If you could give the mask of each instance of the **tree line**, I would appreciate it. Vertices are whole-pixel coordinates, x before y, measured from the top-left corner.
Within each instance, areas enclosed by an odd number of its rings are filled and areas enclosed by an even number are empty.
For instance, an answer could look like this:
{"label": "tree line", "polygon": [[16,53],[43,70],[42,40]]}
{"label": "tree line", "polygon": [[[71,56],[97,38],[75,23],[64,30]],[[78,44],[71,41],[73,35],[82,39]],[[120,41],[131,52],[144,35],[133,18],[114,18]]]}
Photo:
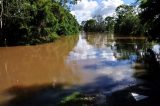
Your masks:
{"label": "tree line", "polygon": [[[116,14],[113,16],[108,16],[104,18],[101,18],[103,17],[99,15],[92,18],[92,19],[85,21],[82,22],[82,24],[83,30],[88,31],[104,32],[115,33],[123,35],[138,35],[136,36],[142,35],[146,35],[152,40],[156,40],[160,41],[160,36],[159,38],[160,33],[160,29],[159,31],[160,25],[160,1],[156,0],[137,0],[137,2],[133,5],[124,5],[124,4],[117,7],[115,11]],[[137,8],[137,3],[140,6],[138,7]]]}
{"label": "tree line", "polygon": [[54,40],[60,36],[63,35],[69,35],[73,34],[78,33],[79,29],[79,25],[77,21],[73,15],[71,14],[69,10],[62,6],[63,5],[65,4],[66,0],[38,0],[1,0],[0,2],[1,6],[0,11],[1,12],[0,17],[0,25],[1,29],[0,34],[0,44],[1,46],[6,45],[18,45],[31,44],[35,44],[45,42],[49,42]]}
{"label": "tree line", "polygon": [[138,35],[142,32],[140,31],[142,26],[141,27],[139,16],[138,18],[138,14],[136,14],[136,8],[134,6],[124,5],[125,4],[118,6],[115,11],[116,15],[112,16],[107,16],[107,17],[103,19],[103,17],[99,15],[94,17],[95,18],[85,21],[82,22],[82,25],[85,31],[97,31],[104,32],[104,31],[112,33],[114,32],[115,33],[126,35],[134,35],[138,34]]}

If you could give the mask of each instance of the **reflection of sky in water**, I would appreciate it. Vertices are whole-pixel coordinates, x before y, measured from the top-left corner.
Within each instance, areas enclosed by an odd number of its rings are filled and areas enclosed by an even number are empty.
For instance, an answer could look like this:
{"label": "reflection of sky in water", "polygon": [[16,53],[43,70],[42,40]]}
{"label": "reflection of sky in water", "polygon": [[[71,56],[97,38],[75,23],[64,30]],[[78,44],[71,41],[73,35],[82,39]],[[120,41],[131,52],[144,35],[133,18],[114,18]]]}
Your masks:
{"label": "reflection of sky in water", "polygon": [[[129,55],[131,56],[127,59],[121,59],[120,61],[118,58],[117,60],[115,55],[117,55],[116,50],[112,48],[110,47],[112,46],[98,47],[98,48],[88,43],[84,37],[83,39],[81,34],[77,43],[77,44],[73,50],[73,51],[70,52],[68,59],[71,64],[73,61],[76,67],[78,66],[81,71],[84,72],[89,72],[91,76],[93,73],[95,76],[93,80],[88,84],[90,88],[101,87],[103,88],[108,87],[108,89],[114,89],[130,85],[138,82],[136,80],[133,76],[134,70],[135,69],[131,68],[132,64],[136,59],[137,58],[136,55]],[[114,40],[113,43],[115,43]]]}
{"label": "reflection of sky in water", "polygon": [[89,59],[103,59],[101,58],[106,59],[111,61],[115,61],[116,59],[114,55],[114,53],[111,49],[111,47],[101,48],[96,48],[93,46],[89,44],[88,43],[85,38],[84,40],[81,35],[80,37],[79,35],[79,40],[76,46],[72,52],[70,52],[69,59],[74,60]]}

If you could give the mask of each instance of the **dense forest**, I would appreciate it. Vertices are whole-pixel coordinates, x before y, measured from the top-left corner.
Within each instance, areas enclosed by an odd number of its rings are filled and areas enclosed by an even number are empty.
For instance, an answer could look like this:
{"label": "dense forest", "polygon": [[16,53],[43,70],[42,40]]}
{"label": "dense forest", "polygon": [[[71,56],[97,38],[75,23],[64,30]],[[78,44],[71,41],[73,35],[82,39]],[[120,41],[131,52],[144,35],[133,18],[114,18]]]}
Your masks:
{"label": "dense forest", "polygon": [[[0,4],[1,4],[0,12],[1,10],[0,19],[0,25],[1,29],[0,36],[0,46],[9,45],[16,45],[35,44],[52,41],[62,35],[69,35],[77,33],[79,30],[79,25],[77,21],[68,8],[66,4],[69,3],[75,4],[77,0],[70,0],[72,1],[64,0],[1,0]],[[131,5],[121,5],[117,7],[115,11],[115,15],[111,16],[103,17],[99,15],[93,17],[93,19],[87,20],[81,23],[83,30],[93,32],[91,31],[98,32],[105,32],[114,33],[122,35],[136,35],[138,36],[143,35],[147,35],[151,39],[159,41],[159,37],[160,31],[159,32],[160,22],[160,8],[159,10],[160,1],[156,0],[137,0],[137,2]]]}
{"label": "dense forest", "polygon": [[113,33],[113,32],[116,33],[126,35],[131,35],[135,34],[140,35],[142,30],[142,26],[140,22],[140,19],[138,14],[135,13],[138,12],[137,8],[133,7],[135,6],[125,5],[124,4],[119,6],[118,6],[115,11],[116,15],[112,16],[108,16],[105,18],[104,18],[101,16],[100,15],[96,16],[92,19],[85,21],[82,22],[82,25],[85,31],[98,31],[103,32],[105,31]]}
{"label": "dense forest", "polygon": [[156,0],[137,0],[137,2],[131,5],[124,5],[124,4],[117,7],[115,11],[116,14],[113,16],[108,16],[105,18],[104,18],[101,16],[96,16],[89,20],[85,21],[83,21],[81,25],[85,31],[108,32],[115,33],[125,35],[136,35],[138,36],[143,35],[147,35],[151,40],[155,40],[159,41],[160,40],[159,36],[160,32],[159,30],[160,26],[160,9],[159,4],[160,6],[160,1]]}
{"label": "dense forest", "polygon": [[60,36],[63,35],[69,35],[77,33],[79,30],[79,25],[76,19],[64,5],[66,3],[62,0],[62,1],[42,0],[2,0],[1,3],[1,20],[0,18],[1,25],[0,40],[0,44],[1,46],[6,45],[17,45],[32,44],[36,44],[45,42],[49,42],[54,40]]}

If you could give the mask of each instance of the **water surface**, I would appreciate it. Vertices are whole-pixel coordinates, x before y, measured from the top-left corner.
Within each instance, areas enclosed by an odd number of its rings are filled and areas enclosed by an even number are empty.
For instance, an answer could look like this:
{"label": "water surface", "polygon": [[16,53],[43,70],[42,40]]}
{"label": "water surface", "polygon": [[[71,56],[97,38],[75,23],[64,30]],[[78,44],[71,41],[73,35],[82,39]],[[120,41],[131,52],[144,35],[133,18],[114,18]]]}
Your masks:
{"label": "water surface", "polygon": [[134,37],[120,37],[103,33],[86,33],[82,32],[77,36],[71,36],[62,38],[53,43],[46,44],[33,46],[2,47],[0,49],[0,103],[14,98],[10,95],[6,94],[6,91],[11,88],[17,86],[28,87],[37,85],[38,86],[49,84],[53,87],[55,83],[65,83],[71,85],[69,87],[76,86],[82,90],[87,91],[91,91],[110,92],[130,86],[137,84],[141,82],[140,80],[134,77],[134,74],[137,70],[133,67],[137,58],[137,51],[143,51],[145,47],[145,38],[141,37],[138,38]]}

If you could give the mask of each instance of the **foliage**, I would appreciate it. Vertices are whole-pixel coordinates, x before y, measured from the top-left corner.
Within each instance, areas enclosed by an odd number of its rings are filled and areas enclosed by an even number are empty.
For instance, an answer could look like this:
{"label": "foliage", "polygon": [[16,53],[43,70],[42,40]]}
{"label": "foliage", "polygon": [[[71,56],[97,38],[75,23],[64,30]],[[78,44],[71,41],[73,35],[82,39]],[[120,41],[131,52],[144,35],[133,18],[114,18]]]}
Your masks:
{"label": "foliage", "polygon": [[97,24],[96,20],[92,19],[88,20],[87,20],[84,25],[84,30],[87,31],[91,31],[95,30],[96,22]]}
{"label": "foliage", "polygon": [[74,106],[76,103],[76,106],[82,106],[95,105],[96,103],[95,95],[91,95],[78,92],[73,92],[73,93],[65,97],[60,101],[59,106]]}
{"label": "foliage", "polygon": [[109,32],[114,32],[114,29],[115,21],[114,17],[109,16],[105,18],[106,26],[106,30]]}
{"label": "foliage", "polygon": [[105,22],[102,17],[103,16],[97,15],[99,16],[95,16],[94,19],[92,19],[85,21],[82,22],[83,29],[86,31],[93,32],[104,32],[106,30],[105,27]]}
{"label": "foliage", "polygon": [[0,42],[0,45],[4,45],[4,43],[8,45],[16,45],[30,43],[28,44],[33,44],[52,41],[58,37],[58,35],[67,35],[77,33],[79,29],[79,25],[74,16],[71,15],[68,10],[64,9],[64,8],[54,1],[50,0],[4,0],[3,3],[4,11],[2,15],[3,24],[2,27],[2,33],[0,37],[0,41],[6,41],[4,42]]}
{"label": "foliage", "polygon": [[[93,19],[86,21],[83,22],[82,25],[85,31],[89,31],[98,32],[105,31],[125,35],[140,35],[145,34],[143,35],[148,35],[149,38],[151,38],[151,40],[155,40],[160,41],[160,29],[159,31],[160,25],[160,1],[158,0],[137,0],[140,4],[139,8],[133,6],[127,5],[121,5],[116,8],[116,16],[112,17],[109,16],[104,19],[100,16],[93,17]],[[93,20],[96,20],[96,22],[94,21],[93,23]]]}
{"label": "foliage", "polygon": [[64,98],[61,102],[61,104],[66,104],[67,102],[76,101],[77,97],[81,95],[80,94],[79,92],[75,92],[70,95]]}
{"label": "foliage", "polygon": [[137,35],[141,34],[141,26],[139,18],[137,14],[136,14],[133,6],[123,5],[119,5],[121,6],[117,7],[116,12],[117,17],[116,18],[115,29],[115,33],[119,33],[125,35],[130,35],[133,34],[131,35],[139,34]]}
{"label": "foliage", "polygon": [[160,1],[158,0],[137,0],[140,2],[140,6],[141,10],[140,15],[141,21],[144,27],[144,33],[149,36],[153,39],[155,40],[156,39],[160,40],[159,34],[160,36],[160,29],[159,31],[160,25]]}
{"label": "foliage", "polygon": [[102,32],[104,32],[106,30],[106,26],[105,21],[101,15],[98,15],[93,17],[95,18],[97,22],[95,27],[95,31]]}
{"label": "foliage", "polygon": [[138,15],[135,11],[135,8],[133,6],[125,5],[122,5],[118,6],[115,12],[116,12],[116,16],[108,16],[104,19],[103,20],[102,16],[95,16],[94,19],[92,19],[85,21],[82,22],[82,25],[85,31],[98,32],[103,32],[116,33],[126,35],[140,35],[142,32],[142,25],[140,24],[140,20]]}

